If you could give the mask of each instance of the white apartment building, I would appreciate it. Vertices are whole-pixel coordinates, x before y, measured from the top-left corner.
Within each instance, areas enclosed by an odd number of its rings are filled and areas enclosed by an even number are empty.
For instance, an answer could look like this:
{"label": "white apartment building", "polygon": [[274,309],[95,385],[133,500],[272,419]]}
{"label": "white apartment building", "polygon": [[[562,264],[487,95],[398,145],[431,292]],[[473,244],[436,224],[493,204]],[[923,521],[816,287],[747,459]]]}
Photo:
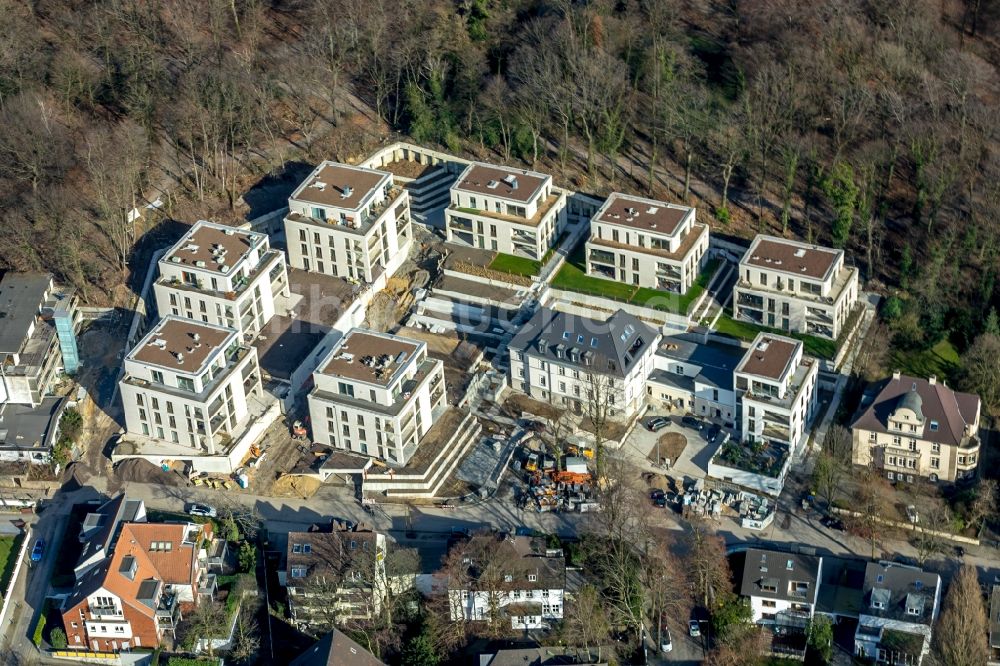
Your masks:
{"label": "white apartment building", "polygon": [[734,372],[734,379],[741,436],[742,441],[751,443],[764,442],[785,445],[793,454],[804,440],[817,408],[818,361],[804,354],[802,341],[760,332]]}
{"label": "white apartment building", "polygon": [[178,243],[168,250],[158,262],[159,277],[153,286],[158,311],[162,316],[173,315],[234,329],[249,337],[259,332],[275,313],[275,299],[289,296],[288,278],[283,252],[270,249],[268,235],[200,220],[188,230]]}
{"label": "white apartment building", "polygon": [[734,423],[736,419],[736,395],[734,391],[733,372],[742,359],[742,350],[731,345],[693,342],[679,337],[670,336],[663,339],[654,356],[654,369],[647,379],[646,386],[650,403],[671,411],[686,412],[724,424]]}
{"label": "white apartment building", "polygon": [[753,623],[806,629],[815,612],[819,591],[823,561],[821,557],[776,551],[749,549],[745,554],[740,594],[750,601]]}
{"label": "white apartment building", "polygon": [[832,249],[765,235],[758,235],[742,258],[739,268],[739,278],[733,292],[733,316],[738,320],[791,332],[802,333],[835,339],[839,336],[858,299],[858,269],[844,265],[845,251]]}
{"label": "white apartment building", "polygon": [[567,193],[553,186],[552,176],[535,172],[472,162],[462,173],[451,189],[451,202],[445,212],[446,240],[450,243],[508,254],[540,261],[558,238],[566,222]]}
{"label": "white apartment building", "polygon": [[954,482],[975,477],[980,458],[980,438],[979,433],[981,402],[978,396],[953,390],[932,376],[928,379],[905,376],[896,371],[891,378],[882,381],[865,394],[858,416],[852,424],[853,446],[853,463],[866,466],[873,465],[890,480],[912,482],[918,477],[932,481]]}
{"label": "white apartment building", "polygon": [[406,258],[412,243],[412,235],[408,192],[393,183],[393,175],[389,172],[323,161],[293,193],[289,200],[289,212],[285,220],[285,232],[290,265],[296,268],[364,283],[372,283],[384,273],[393,274]]}
{"label": "white apartment building", "polygon": [[359,329],[353,329],[338,341],[313,374],[314,386],[308,397],[314,442],[379,459],[393,466],[404,466],[416,451],[420,440],[447,406],[443,366],[441,361],[429,358],[426,343],[394,335]]}
{"label": "white apartment building", "polygon": [[[473,553],[468,562],[468,570],[464,581],[449,580],[448,590],[451,620],[483,621],[509,618],[512,629],[539,629],[564,617],[566,570],[563,550],[548,548],[543,539],[524,536],[491,535],[472,538],[492,540],[480,546],[508,552],[504,561],[510,563],[508,571],[480,570],[483,565]],[[482,559],[493,561],[498,556],[490,555]]]}
{"label": "white apartment building", "polygon": [[56,286],[52,275],[45,273],[23,273],[7,272],[0,283],[0,404],[7,403],[38,408],[46,398],[59,371],[74,374],[80,365],[76,337],[82,319],[78,307],[78,299],[72,290]]}
{"label": "white apartment building", "polygon": [[124,362],[125,374],[120,384],[126,422],[127,438],[159,443],[155,449],[165,459],[190,458],[202,455],[213,456],[225,454],[251,420],[250,400],[263,398],[257,354],[255,348],[241,344],[241,336],[236,330],[169,315],[160,321],[127,355]]}
{"label": "white apartment building", "polygon": [[514,389],[541,400],[584,414],[595,404],[606,410],[609,417],[619,419],[627,417],[642,407],[646,397],[646,379],[654,369],[654,355],[661,338],[661,334],[621,309],[605,320],[587,318],[541,307],[508,344],[510,355],[510,384]]}
{"label": "white apartment building", "polygon": [[709,247],[708,225],[695,223],[695,208],[613,192],[591,220],[591,235],[586,244],[587,273],[592,276],[679,294],[686,292],[697,279],[702,260]]}

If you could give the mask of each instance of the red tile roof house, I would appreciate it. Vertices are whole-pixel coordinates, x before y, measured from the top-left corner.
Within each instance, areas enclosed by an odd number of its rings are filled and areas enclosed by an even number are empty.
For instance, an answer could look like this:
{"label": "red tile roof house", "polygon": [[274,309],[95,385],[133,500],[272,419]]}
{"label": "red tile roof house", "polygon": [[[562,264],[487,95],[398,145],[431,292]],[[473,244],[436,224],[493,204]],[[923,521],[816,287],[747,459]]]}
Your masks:
{"label": "red tile roof house", "polygon": [[209,574],[206,547],[213,539],[211,524],[177,523],[123,523],[108,557],[78,578],[75,588],[63,606],[62,617],[70,648],[106,652],[141,647],[153,647],[174,639],[176,625],[182,618],[182,610],[196,606],[201,598],[215,593],[215,575]]}

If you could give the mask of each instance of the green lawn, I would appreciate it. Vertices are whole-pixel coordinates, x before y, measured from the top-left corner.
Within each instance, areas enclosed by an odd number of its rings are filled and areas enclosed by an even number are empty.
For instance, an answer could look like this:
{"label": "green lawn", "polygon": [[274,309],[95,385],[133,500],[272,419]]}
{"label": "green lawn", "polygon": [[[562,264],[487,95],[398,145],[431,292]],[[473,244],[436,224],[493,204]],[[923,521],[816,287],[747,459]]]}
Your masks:
{"label": "green lawn", "polygon": [[554,277],[552,281],[552,287],[560,289],[593,295],[673,313],[686,314],[694,301],[702,294],[718,266],[718,260],[710,261],[701,272],[698,279],[684,295],[678,295],[666,291],[632,285],[612,280],[593,277],[586,274],[585,244],[581,242]]}
{"label": "green lawn", "polygon": [[609,280],[588,276],[582,268],[570,259],[566,261],[554,277],[551,284],[555,288],[603,297],[627,303],[633,296],[636,290],[635,286]]}
{"label": "green lawn", "polygon": [[799,333],[790,333],[775,329],[734,320],[727,314],[722,314],[716,324],[716,331],[721,334],[747,341],[752,341],[758,333],[763,331],[785,336],[800,340],[804,343],[805,353],[817,357],[825,359],[833,359],[837,351],[837,345],[835,341]]}
{"label": "green lawn", "polygon": [[960,360],[958,352],[947,339],[942,339],[932,347],[921,351],[894,349],[891,353],[891,364],[893,369],[898,369],[908,375],[919,377],[928,377],[932,375],[943,379],[952,377],[959,368]]}
{"label": "green lawn", "polygon": [[537,276],[540,272],[543,264],[539,261],[502,253],[498,253],[488,266],[489,269],[501,272],[528,277]]}
{"label": "green lawn", "polygon": [[6,590],[16,564],[16,555],[23,539],[24,535],[15,536],[6,536],[0,537],[0,573],[0,598]]}

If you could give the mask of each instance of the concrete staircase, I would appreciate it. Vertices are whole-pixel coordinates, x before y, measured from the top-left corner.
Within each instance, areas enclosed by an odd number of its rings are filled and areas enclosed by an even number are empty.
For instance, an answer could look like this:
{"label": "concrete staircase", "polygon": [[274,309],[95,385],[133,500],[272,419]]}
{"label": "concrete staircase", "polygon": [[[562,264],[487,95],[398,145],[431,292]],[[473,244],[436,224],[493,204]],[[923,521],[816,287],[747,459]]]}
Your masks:
{"label": "concrete staircase", "polygon": [[456,175],[443,168],[437,168],[404,185],[409,193],[411,210],[413,214],[423,216],[434,209],[446,207],[450,200],[450,188],[457,179]]}
{"label": "concrete staircase", "polygon": [[395,470],[391,473],[369,473],[363,483],[363,490],[365,494],[383,493],[386,498],[413,499],[434,499],[447,480],[452,477],[459,465],[479,439],[482,428],[477,418],[468,412],[462,420],[451,437],[436,458],[422,471]]}

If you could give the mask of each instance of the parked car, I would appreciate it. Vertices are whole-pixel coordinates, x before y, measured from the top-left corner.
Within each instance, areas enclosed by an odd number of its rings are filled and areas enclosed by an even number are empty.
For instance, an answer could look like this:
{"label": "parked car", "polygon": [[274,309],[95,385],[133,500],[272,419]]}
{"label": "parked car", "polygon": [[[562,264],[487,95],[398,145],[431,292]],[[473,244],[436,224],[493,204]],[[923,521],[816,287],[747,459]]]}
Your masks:
{"label": "parked car", "polygon": [[668,653],[672,651],[672,641],[670,633],[668,627],[663,626],[662,631],[660,649],[663,653]]}
{"label": "parked car", "polygon": [[188,515],[195,516],[208,517],[213,518],[217,516],[217,510],[209,505],[193,503],[188,506],[186,512],[187,510]]}
{"label": "parked car", "polygon": [[687,427],[698,430],[702,430],[704,428],[704,424],[699,420],[693,416],[688,415],[682,418],[682,424]]}
{"label": "parked car", "polygon": [[720,427],[714,424],[708,431],[706,438],[710,443],[716,443],[722,431]]}
{"label": "parked car", "polygon": [[650,490],[650,498],[652,501],[665,496],[665,491],[661,489],[655,488]]}
{"label": "parked car", "polygon": [[652,417],[646,421],[646,425],[647,429],[653,432],[656,432],[668,426],[670,422],[666,417]]}
{"label": "parked car", "polygon": [[822,525],[830,529],[838,531],[845,531],[845,526],[842,520],[833,516],[825,516],[821,521]]}
{"label": "parked car", "polygon": [[30,561],[34,563],[40,562],[44,554],[45,543],[43,539],[37,539],[32,549],[30,556]]}
{"label": "parked car", "polygon": [[655,498],[653,501],[653,505],[658,508],[666,508],[668,504],[668,501],[665,495]]}
{"label": "parked car", "polygon": [[690,620],[689,623],[689,633],[691,637],[701,637],[700,627],[700,623],[696,620]]}
{"label": "parked car", "polygon": [[906,507],[906,511],[907,519],[913,524],[917,524],[919,520],[918,512],[914,505],[909,505]]}

